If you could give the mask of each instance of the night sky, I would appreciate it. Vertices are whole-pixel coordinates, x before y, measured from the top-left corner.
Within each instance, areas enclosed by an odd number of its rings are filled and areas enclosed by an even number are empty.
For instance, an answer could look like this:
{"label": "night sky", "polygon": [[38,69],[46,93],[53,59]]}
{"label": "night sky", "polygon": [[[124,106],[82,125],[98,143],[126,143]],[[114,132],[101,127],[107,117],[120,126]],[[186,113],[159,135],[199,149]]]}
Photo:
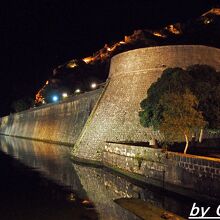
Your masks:
{"label": "night sky", "polygon": [[105,43],[109,43],[123,39],[125,35],[130,35],[136,29],[158,28],[166,24],[195,18],[211,8],[216,3],[211,0],[178,0],[174,1],[158,0],[125,0],[97,1],[75,0],[66,1],[64,0],[20,0],[14,1],[6,0],[1,2],[0,23],[1,32],[0,37],[0,58],[1,62],[0,77],[0,88],[1,92],[0,103],[0,116],[9,114],[11,111],[11,103],[15,100],[26,97],[32,97],[33,99],[36,92],[45,82],[52,73],[53,68],[73,58],[81,58],[91,55],[98,50],[103,47]]}

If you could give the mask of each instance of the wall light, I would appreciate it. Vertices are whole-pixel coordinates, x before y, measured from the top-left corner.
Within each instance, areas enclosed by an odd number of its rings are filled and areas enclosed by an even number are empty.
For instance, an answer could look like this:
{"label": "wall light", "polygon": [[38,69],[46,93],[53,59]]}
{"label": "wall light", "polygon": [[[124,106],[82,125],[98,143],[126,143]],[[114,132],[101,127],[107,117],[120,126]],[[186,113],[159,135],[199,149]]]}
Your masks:
{"label": "wall light", "polygon": [[80,89],[76,89],[75,92],[76,93],[80,93],[82,91]]}
{"label": "wall light", "polygon": [[58,101],[58,95],[57,97],[56,95],[52,97],[53,101],[56,102]]}
{"label": "wall light", "polygon": [[97,85],[96,83],[92,83],[91,86],[92,89],[94,89],[98,86]]}
{"label": "wall light", "polygon": [[62,93],[62,97],[65,98],[69,97],[68,96],[68,94],[66,93]]}

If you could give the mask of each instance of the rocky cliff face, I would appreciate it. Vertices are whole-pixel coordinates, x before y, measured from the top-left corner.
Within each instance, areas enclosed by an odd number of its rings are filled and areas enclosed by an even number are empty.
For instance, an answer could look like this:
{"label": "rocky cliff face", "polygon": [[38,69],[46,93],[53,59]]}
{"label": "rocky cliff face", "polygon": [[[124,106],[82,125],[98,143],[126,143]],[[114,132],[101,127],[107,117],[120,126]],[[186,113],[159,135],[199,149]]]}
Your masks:
{"label": "rocky cliff face", "polygon": [[104,47],[89,57],[83,58],[80,60],[73,59],[54,69],[53,74],[42,89],[36,94],[36,103],[41,103],[43,99],[47,99],[47,95],[54,91],[61,92],[65,90],[69,91],[69,93],[73,93],[76,89],[80,89],[82,91],[86,91],[90,89],[90,84],[94,81],[98,83],[105,81],[108,76],[110,59],[116,54],[130,50],[139,48],[156,46],[169,45],[182,45],[186,44],[201,45],[205,45],[220,48],[220,8],[214,8],[194,20],[190,20],[184,23],[180,23],[170,24],[157,30],[151,30],[147,29],[141,30],[135,30],[133,34],[128,36],[125,36],[123,40],[110,44],[105,44]]}

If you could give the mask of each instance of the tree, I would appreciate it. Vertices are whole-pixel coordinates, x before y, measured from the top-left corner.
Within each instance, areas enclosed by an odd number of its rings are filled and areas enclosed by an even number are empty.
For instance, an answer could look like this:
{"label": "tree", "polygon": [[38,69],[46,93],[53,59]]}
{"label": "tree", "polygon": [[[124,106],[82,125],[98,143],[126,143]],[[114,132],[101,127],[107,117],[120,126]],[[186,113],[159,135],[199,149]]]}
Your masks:
{"label": "tree", "polygon": [[163,108],[163,119],[160,124],[159,129],[165,136],[166,140],[181,140],[185,136],[186,143],[184,151],[185,154],[187,150],[189,145],[189,139],[193,133],[197,130],[205,127],[206,123],[201,112],[198,109],[198,101],[196,97],[188,90],[184,91],[186,92],[180,94],[174,93],[168,93],[164,94],[160,100],[160,104]]}
{"label": "tree", "polygon": [[157,130],[159,125],[160,125],[162,118],[163,109],[160,104],[159,101],[162,96],[166,93],[184,92],[186,88],[190,88],[191,86],[192,81],[192,77],[184,70],[180,68],[168,68],[163,71],[163,73],[157,82],[153,83],[147,92],[147,98],[144,99],[140,104],[142,109],[143,110],[139,112],[140,120],[141,124],[145,127],[152,127],[156,130]]}
{"label": "tree", "polygon": [[[142,109],[139,113],[140,119],[140,123],[145,127],[153,127],[154,130],[159,130],[164,119],[164,107],[165,107],[162,103],[161,98],[163,100],[165,94],[177,94],[183,96],[186,92],[190,94],[195,96],[196,100],[196,111],[203,116],[203,119],[206,123],[206,127],[209,129],[220,129],[220,73],[213,68],[207,65],[193,65],[185,69],[179,68],[168,68],[164,70],[160,78],[154,83],[150,87],[147,92],[147,97],[140,104]],[[203,129],[201,126],[201,131]]]}
{"label": "tree", "polygon": [[208,123],[208,128],[211,129],[220,129],[220,116],[219,112],[220,108],[220,92],[219,94],[220,88],[220,73],[218,72],[213,68],[207,65],[192,65],[194,66],[189,66],[186,70],[188,73],[192,78],[192,83],[190,87],[189,88],[192,92],[197,98],[199,102],[199,107],[198,105],[199,110],[203,112],[203,115],[205,119]]}

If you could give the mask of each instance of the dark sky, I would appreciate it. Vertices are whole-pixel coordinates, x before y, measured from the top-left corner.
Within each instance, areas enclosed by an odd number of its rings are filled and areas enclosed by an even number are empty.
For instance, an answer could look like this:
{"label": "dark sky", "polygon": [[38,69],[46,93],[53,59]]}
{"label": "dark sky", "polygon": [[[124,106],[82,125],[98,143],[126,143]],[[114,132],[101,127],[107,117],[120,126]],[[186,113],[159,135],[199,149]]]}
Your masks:
{"label": "dark sky", "polygon": [[0,116],[10,113],[10,106],[13,101],[27,96],[33,97],[36,92],[45,82],[47,78],[51,75],[53,68],[62,63],[71,59],[85,57],[90,55],[97,50],[101,48],[104,44],[123,39],[124,35],[130,35],[135,29],[156,28],[172,22],[182,21],[198,16],[205,11],[211,8],[213,4],[213,0],[178,0],[174,1],[158,0],[104,0],[100,1],[74,0],[16,0],[14,1],[6,0],[1,2],[0,25],[1,30],[0,39],[0,58],[1,62],[0,77],[0,88],[1,92],[0,103]]}

